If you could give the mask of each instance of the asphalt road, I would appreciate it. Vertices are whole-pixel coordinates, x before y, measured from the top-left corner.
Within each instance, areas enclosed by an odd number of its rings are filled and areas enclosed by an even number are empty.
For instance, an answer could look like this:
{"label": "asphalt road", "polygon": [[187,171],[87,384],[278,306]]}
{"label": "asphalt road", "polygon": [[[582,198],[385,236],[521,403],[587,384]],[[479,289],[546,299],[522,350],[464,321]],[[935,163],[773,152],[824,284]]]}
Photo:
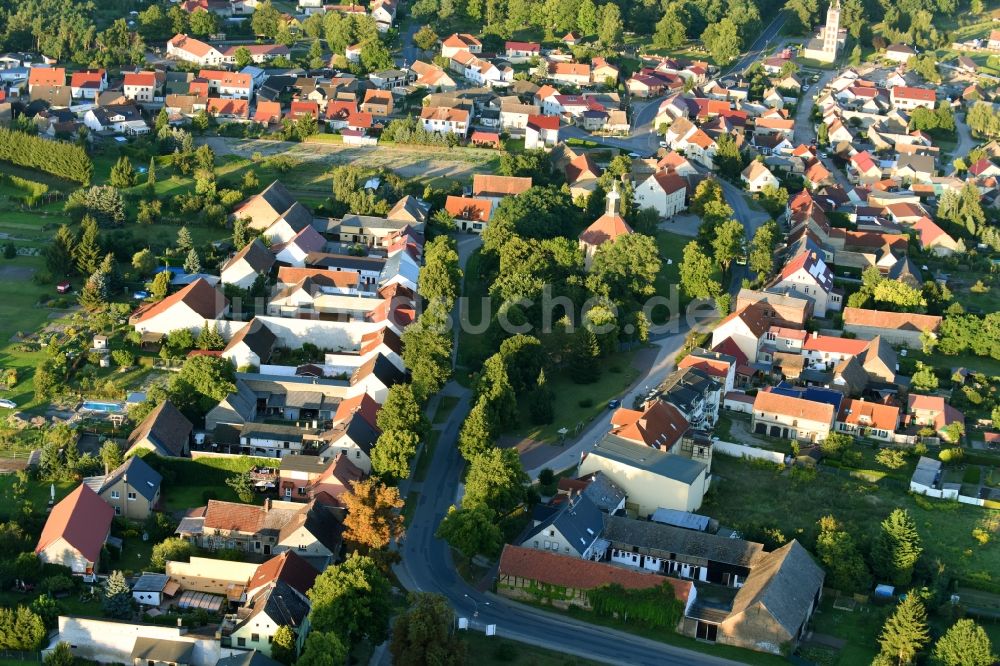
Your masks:
{"label": "asphalt road", "polygon": [[775,19],[765,28],[746,53],[723,74],[728,75],[743,71],[757,60],[770,44],[778,35],[787,20],[787,12],[781,11]]}

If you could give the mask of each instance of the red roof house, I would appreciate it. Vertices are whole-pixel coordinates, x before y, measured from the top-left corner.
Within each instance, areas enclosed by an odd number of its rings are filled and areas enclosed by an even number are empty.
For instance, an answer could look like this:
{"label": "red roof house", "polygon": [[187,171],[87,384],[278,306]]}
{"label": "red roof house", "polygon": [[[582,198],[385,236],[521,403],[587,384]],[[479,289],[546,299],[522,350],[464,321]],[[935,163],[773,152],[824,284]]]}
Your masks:
{"label": "red roof house", "polygon": [[82,484],[56,505],[50,513],[34,551],[41,562],[67,566],[76,574],[91,575],[96,571],[102,548],[109,534],[114,515],[114,508],[102,500],[98,494],[87,485]]}

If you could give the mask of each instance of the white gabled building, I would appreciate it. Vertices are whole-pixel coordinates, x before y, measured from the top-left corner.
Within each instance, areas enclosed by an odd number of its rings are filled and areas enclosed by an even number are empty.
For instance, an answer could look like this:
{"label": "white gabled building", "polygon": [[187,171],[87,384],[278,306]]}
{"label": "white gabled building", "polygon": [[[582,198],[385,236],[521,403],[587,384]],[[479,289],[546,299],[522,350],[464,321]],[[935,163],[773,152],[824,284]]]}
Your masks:
{"label": "white gabled building", "polygon": [[686,209],[686,201],[688,180],[676,173],[664,171],[659,171],[650,175],[636,185],[634,193],[635,205],[639,208],[653,207],[661,218],[670,218]]}

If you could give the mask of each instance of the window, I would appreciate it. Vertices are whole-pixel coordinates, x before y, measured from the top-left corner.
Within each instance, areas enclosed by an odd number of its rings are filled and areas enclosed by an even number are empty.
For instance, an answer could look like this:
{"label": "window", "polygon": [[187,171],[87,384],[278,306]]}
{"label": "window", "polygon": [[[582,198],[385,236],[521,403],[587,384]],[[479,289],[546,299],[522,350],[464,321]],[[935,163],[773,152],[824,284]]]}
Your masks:
{"label": "window", "polygon": [[304,552],[307,550],[307,546],[303,544],[300,544],[298,547],[298,551],[303,552]]}
{"label": "window", "polygon": [[119,491],[115,490],[111,491],[111,499],[120,499],[120,495]]}
{"label": "window", "polygon": [[130,501],[135,501],[137,496],[135,492],[128,492],[127,499]]}
{"label": "window", "polygon": [[251,641],[255,643],[257,643],[260,641],[259,634],[255,633],[251,633]]}
{"label": "window", "polygon": [[121,515],[121,508],[120,506],[116,506],[114,507],[115,513],[115,515]]}
{"label": "window", "polygon": [[246,638],[244,637],[239,637],[238,636],[237,641],[238,646],[243,647],[246,645]]}

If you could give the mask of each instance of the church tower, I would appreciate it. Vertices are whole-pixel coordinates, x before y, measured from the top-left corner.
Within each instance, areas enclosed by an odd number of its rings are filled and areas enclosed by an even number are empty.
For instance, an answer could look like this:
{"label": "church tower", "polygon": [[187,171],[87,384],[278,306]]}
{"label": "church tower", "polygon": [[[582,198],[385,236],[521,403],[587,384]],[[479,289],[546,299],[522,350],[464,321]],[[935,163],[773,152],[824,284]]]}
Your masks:
{"label": "church tower", "polygon": [[828,9],[823,38],[823,44],[822,49],[825,56],[824,61],[831,62],[836,59],[839,37],[840,15],[840,4],[839,0],[832,0]]}

